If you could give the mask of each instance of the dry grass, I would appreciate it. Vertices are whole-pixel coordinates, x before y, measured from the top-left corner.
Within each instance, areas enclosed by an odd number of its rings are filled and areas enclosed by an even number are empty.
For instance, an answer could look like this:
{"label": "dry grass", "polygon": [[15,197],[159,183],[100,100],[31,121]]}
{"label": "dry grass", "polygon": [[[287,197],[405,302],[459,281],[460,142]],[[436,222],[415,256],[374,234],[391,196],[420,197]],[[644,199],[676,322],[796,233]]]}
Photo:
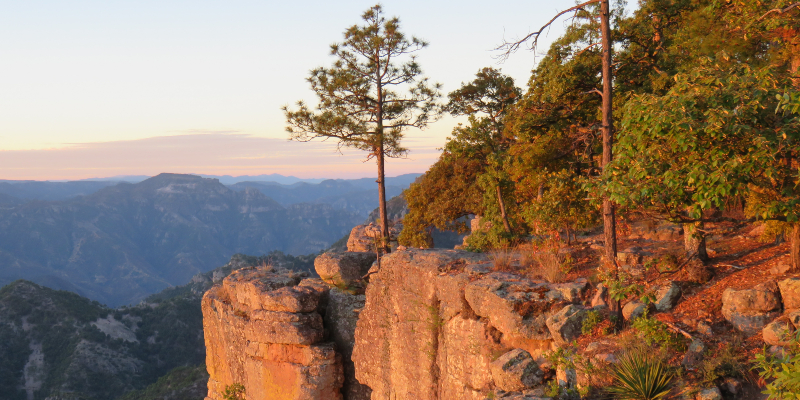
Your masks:
{"label": "dry grass", "polygon": [[516,251],[519,255],[519,261],[520,267],[527,270],[531,270],[537,265],[537,261],[535,257],[536,252],[534,247],[530,244],[521,244],[516,247]]}
{"label": "dry grass", "polygon": [[535,272],[549,283],[560,283],[566,280],[569,269],[569,263],[566,256],[552,251],[542,251],[533,255],[540,268]]}
{"label": "dry grass", "polygon": [[507,249],[499,249],[489,252],[488,255],[489,258],[493,263],[496,271],[511,271],[513,268],[512,260],[513,262],[513,255],[511,250]]}

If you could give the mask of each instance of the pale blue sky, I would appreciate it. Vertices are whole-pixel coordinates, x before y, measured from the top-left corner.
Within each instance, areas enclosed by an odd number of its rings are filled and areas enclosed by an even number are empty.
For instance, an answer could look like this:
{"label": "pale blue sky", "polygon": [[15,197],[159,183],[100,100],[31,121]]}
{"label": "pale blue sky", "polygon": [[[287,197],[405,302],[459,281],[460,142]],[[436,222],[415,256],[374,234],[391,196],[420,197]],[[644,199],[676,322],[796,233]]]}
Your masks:
{"label": "pale blue sky", "polygon": [[[344,30],[356,22],[373,1],[323,1],[290,2],[229,0],[225,1],[30,1],[2,1],[0,24],[0,179],[75,179],[100,176],[154,174],[167,171],[233,175],[271,173],[309,177],[354,177],[374,175],[374,164],[359,162],[364,155],[354,151],[339,156],[330,144],[287,143],[281,106],[302,99],[314,102],[305,80],[310,69],[330,63],[329,44],[340,41]],[[522,50],[500,66],[490,50],[507,38],[515,38],[538,28],[556,12],[575,4],[573,0],[483,1],[414,1],[383,1],[386,14],[400,17],[404,32],[430,41],[430,46],[419,53],[419,61],[428,77],[443,84],[445,94],[471,78],[480,67],[496,65],[524,87],[534,62],[534,53]],[[425,172],[456,121],[446,117],[424,131],[408,131],[406,143],[412,150],[409,160],[390,161],[388,173]],[[545,39],[541,52],[563,31],[559,21]]]}

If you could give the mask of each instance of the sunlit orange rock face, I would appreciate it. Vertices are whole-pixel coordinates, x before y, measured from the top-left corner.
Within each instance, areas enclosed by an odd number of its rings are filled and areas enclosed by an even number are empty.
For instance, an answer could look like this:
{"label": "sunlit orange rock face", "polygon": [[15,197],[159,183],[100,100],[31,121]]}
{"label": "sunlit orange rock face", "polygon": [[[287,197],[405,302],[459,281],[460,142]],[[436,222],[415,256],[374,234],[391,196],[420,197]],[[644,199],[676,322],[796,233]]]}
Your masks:
{"label": "sunlit orange rock face", "polygon": [[208,371],[210,375],[207,400],[223,400],[226,390],[242,384],[247,400],[282,400],[301,399],[340,400],[343,377],[341,356],[336,352],[333,343],[323,343],[323,322],[319,312],[324,306],[320,301],[326,289],[318,280],[304,279],[306,275],[288,270],[263,267],[243,269],[235,272],[205,294],[202,304]]}

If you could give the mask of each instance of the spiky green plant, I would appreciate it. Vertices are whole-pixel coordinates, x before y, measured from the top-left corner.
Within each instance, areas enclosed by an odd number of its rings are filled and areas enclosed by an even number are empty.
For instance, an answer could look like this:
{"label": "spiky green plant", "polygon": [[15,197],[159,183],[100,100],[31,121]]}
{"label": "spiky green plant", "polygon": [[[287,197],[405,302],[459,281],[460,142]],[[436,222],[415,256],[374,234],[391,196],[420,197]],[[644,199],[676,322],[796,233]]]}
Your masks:
{"label": "spiky green plant", "polygon": [[669,393],[673,376],[668,370],[662,361],[657,360],[642,349],[635,349],[626,352],[620,357],[619,362],[613,369],[612,374],[615,383],[607,390],[617,398],[623,400],[658,400],[663,398]]}

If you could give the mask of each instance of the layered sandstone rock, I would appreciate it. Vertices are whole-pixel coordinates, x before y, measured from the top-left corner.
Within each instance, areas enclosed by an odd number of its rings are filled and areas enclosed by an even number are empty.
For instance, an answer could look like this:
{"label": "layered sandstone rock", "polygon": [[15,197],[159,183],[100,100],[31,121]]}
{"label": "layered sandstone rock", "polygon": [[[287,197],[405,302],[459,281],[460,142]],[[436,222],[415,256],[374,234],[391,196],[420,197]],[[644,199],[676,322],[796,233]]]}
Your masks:
{"label": "layered sandstone rock", "polygon": [[244,385],[247,400],[267,400],[314,399],[337,400],[342,399],[340,391],[343,382],[342,363],[333,343],[320,343],[324,336],[323,321],[319,312],[321,299],[326,297],[327,288],[318,281],[302,279],[307,275],[289,270],[266,268],[244,268],[223,279],[222,284],[211,289],[203,296],[202,307],[208,371],[210,375],[207,400],[223,400],[225,389],[236,384]]}
{"label": "layered sandstone rock", "polygon": [[[488,392],[502,387],[509,388],[514,379],[520,381],[516,388],[538,384],[542,379],[535,359],[551,347],[554,338],[546,323],[548,318],[572,302],[583,301],[588,282],[579,282],[573,285],[554,285],[506,273],[492,272],[484,255],[454,250],[420,250],[408,249],[389,254],[382,259],[380,270],[371,276],[366,292],[366,304],[357,322],[352,360],[355,364],[357,381],[372,388],[372,400],[405,399],[485,399]],[[499,365],[491,366],[503,354],[515,355]]]}

